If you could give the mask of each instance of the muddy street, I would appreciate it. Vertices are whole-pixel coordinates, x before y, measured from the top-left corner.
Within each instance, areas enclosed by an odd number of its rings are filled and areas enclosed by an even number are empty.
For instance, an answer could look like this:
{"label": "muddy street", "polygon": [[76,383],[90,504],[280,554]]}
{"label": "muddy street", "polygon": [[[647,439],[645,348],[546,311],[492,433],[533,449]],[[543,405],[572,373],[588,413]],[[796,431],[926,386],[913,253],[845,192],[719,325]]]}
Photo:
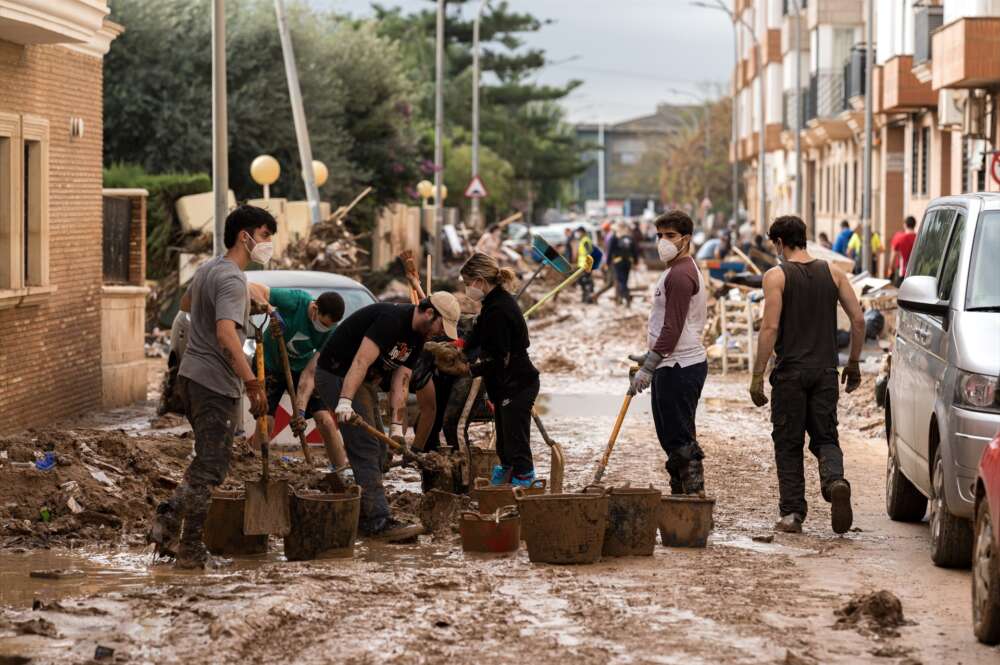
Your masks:
{"label": "muddy street", "polygon": [[[293,563],[283,560],[278,539],[267,555],[234,560],[204,573],[183,573],[152,562],[151,552],[138,546],[142,515],[141,487],[129,485],[136,525],[106,526],[94,538],[52,539],[46,550],[40,538],[12,540],[8,519],[5,548],[0,553],[0,662],[78,663],[93,657],[98,646],[115,650],[107,662],[212,663],[239,661],[317,663],[500,663],[522,658],[557,663],[996,663],[1000,652],[976,643],[970,628],[969,571],[937,569],[929,560],[926,524],[895,524],[885,517],[883,503],[885,444],[869,375],[860,391],[841,401],[840,418],[847,473],[854,491],[855,528],[841,538],[831,533],[829,509],[820,496],[814,462],[807,458],[809,514],[803,535],[773,534],[777,491],[767,409],[755,409],[746,396],[747,375],[711,371],[700,408],[697,429],[704,451],[708,494],[716,499],[714,532],[706,549],[656,548],[653,558],[606,559],[587,567],[530,564],[524,548],[511,556],[464,555],[457,534],[424,535],[415,546],[358,542],[353,557]],[[589,483],[626,389],[624,353],[635,351],[642,338],[641,301],[632,312],[563,302],[559,317],[539,318],[532,354],[544,371],[539,409],[550,434],[566,450],[566,489],[576,491]],[[666,487],[665,461],[654,434],[647,397],[635,399],[604,478],[607,484]],[[158,444],[149,444],[150,431],[139,428],[130,434],[159,476],[177,474],[177,450],[189,445],[181,427],[160,431]],[[901,600],[902,616],[884,620],[840,612],[857,595],[886,590]],[[416,489],[415,471],[395,468],[390,475],[395,489]],[[533,444],[540,475],[548,475],[549,450],[533,432]],[[31,570],[79,570],[66,580],[30,578]],[[134,411],[118,413],[120,427],[142,416]],[[101,414],[101,426],[114,428],[115,414]],[[252,463],[239,463],[234,472],[251,474]]]}

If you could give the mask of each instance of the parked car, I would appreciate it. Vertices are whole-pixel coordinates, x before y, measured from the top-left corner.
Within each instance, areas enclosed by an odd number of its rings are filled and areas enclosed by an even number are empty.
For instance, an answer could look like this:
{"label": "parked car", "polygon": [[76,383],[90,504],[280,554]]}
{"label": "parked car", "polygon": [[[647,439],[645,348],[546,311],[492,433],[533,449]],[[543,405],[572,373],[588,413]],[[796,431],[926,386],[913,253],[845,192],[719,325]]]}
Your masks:
{"label": "parked car", "polygon": [[1000,643],[1000,529],[996,520],[1000,515],[1000,432],[985,449],[980,463],[976,492],[976,514],[972,568],[973,627],[975,635],[981,642],[992,645]]}
{"label": "parked car", "polygon": [[1000,403],[996,384],[1000,368],[1000,261],[1000,194],[970,194],[933,200],[924,215],[905,278],[898,292],[899,313],[885,412],[888,445],[885,507],[891,520],[921,521],[930,502],[931,558],[940,566],[968,566],[972,551],[977,467],[984,448],[1000,428]]}
{"label": "parked car", "polygon": [[[250,271],[246,273],[248,282],[263,284],[271,288],[294,288],[304,290],[315,297],[324,292],[335,291],[343,297],[345,304],[344,318],[361,308],[377,301],[373,294],[362,284],[346,276],[323,272],[297,271]],[[159,410],[163,413],[168,411],[181,412],[182,408],[175,391],[177,373],[187,342],[189,319],[187,312],[179,311],[171,325],[170,350]],[[279,413],[276,419],[274,443],[296,444],[286,424],[290,418],[290,401],[287,395],[281,400],[285,413]],[[319,433],[315,431],[314,423],[310,419],[306,437],[312,442],[320,443]],[[255,341],[249,336],[243,349],[251,359],[255,350]],[[244,430],[253,431],[253,424],[244,407]],[[258,324],[263,322],[265,326],[269,323],[265,315],[251,317]]]}

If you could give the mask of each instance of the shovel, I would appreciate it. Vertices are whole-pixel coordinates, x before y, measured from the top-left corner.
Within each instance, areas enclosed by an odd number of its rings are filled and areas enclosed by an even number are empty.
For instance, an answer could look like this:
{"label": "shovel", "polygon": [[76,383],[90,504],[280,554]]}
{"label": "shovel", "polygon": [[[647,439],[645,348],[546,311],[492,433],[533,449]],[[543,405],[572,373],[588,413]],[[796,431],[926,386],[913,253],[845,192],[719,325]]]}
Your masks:
{"label": "shovel", "polygon": [[[286,388],[291,400],[293,412],[295,411],[297,402],[296,391],[293,380],[282,330],[280,325],[276,324],[271,324],[271,333],[278,348],[285,378]],[[306,463],[311,467],[313,466],[313,460],[307,444],[305,433],[301,432],[298,436]]]}
{"label": "shovel", "polygon": [[617,438],[628,410],[634,394],[630,389],[626,395],[621,407],[615,424],[606,447],[604,454],[595,472],[592,484],[598,484],[602,478],[604,473]]}
{"label": "shovel", "polygon": [[[247,481],[245,485],[245,505],[243,531],[245,535],[260,535],[269,534],[285,536],[289,533],[291,528],[289,494],[289,486],[287,481],[269,481],[269,435],[266,414],[257,420],[257,431],[260,442],[262,463],[262,475],[260,481]],[[255,327],[256,341],[255,359],[258,380],[263,384],[265,380],[263,340],[262,328]]]}
{"label": "shovel", "polygon": [[593,267],[595,261],[591,255],[585,258],[585,265],[579,268],[574,272],[565,280],[553,289],[531,307],[523,313],[525,319],[527,319],[561,291],[574,283],[580,279],[584,273],[589,273]]}
{"label": "shovel", "polygon": [[362,421],[349,424],[359,427],[394,450],[400,452],[403,456],[404,462],[412,460],[419,467],[424,470],[434,471],[438,470],[424,458],[424,456],[414,452],[407,447],[402,446],[381,431]]}

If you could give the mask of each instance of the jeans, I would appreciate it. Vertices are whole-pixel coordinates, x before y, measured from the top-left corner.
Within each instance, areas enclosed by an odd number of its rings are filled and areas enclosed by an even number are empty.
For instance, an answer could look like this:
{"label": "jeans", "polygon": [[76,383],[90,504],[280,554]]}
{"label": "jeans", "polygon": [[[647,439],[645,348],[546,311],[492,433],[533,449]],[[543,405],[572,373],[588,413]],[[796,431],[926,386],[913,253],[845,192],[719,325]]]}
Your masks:
{"label": "jeans", "polygon": [[626,303],[630,303],[630,295],[628,283],[631,269],[631,264],[628,260],[623,260],[613,264],[615,286],[618,298]]}
{"label": "jeans", "polygon": [[193,429],[195,456],[188,467],[170,502],[184,520],[182,540],[190,546],[201,542],[203,529],[210,503],[212,489],[222,484],[228,473],[234,432],[237,424],[239,400],[218,393],[184,376],[179,376],[178,388],[189,421]]}
{"label": "jeans", "polygon": [[[362,428],[346,424],[338,424],[344,440],[347,456],[354,473],[356,481],[362,490],[359,529],[365,535],[376,533],[383,528],[391,513],[385,494],[383,483],[382,462],[386,455],[385,444],[365,432]],[[355,395],[352,404],[354,410],[366,423],[379,430],[383,430],[381,416],[378,412],[377,388],[369,383],[363,383]],[[316,374],[316,386],[321,399],[332,412],[339,401],[344,378],[317,367]]]}
{"label": "jeans", "polygon": [[504,390],[498,397],[494,397],[495,391],[487,390],[495,406],[496,452],[503,466],[512,468],[514,476],[526,474],[534,469],[532,453],[530,447],[531,413],[540,389],[539,379],[537,375],[519,385],[519,390]]}
{"label": "jeans", "polygon": [[817,369],[778,369],[770,375],[773,434],[775,456],[779,485],[779,508],[781,516],[796,513],[805,518],[808,509],[805,497],[804,450],[805,433],[809,434],[809,450],[818,460],[822,495],[829,502],[828,488],[831,482],[844,479],[843,454],[839,444],[837,427],[838,375],[835,368]]}

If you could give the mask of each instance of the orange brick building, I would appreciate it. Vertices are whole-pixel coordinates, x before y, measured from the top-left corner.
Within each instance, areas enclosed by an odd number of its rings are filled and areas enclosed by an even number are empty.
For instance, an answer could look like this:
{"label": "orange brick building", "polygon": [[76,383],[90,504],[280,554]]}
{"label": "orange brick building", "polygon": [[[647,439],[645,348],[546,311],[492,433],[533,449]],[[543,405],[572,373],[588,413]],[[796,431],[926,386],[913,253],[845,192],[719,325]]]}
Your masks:
{"label": "orange brick building", "polygon": [[0,431],[10,431],[96,408],[102,404],[102,69],[103,57],[121,27],[107,21],[108,8],[105,0],[48,0],[44,2],[4,3],[0,11]]}

